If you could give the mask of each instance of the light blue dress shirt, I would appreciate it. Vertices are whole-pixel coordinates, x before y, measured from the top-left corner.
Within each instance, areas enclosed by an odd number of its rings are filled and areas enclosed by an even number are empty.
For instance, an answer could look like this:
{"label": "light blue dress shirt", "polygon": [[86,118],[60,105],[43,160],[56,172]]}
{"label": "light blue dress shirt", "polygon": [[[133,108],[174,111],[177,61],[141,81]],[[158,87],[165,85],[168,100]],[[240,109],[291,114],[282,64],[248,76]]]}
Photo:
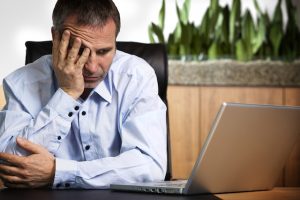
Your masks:
{"label": "light blue dress shirt", "polygon": [[110,69],[106,77],[91,93],[85,101],[74,99],[58,88],[52,67],[52,60],[51,55],[44,56],[33,63],[19,69],[4,79],[3,86],[7,103],[0,113],[0,151],[26,156],[28,154],[16,144],[16,137],[20,136],[43,146],[56,157],[56,170],[53,188],[107,188],[111,183],[152,181],[163,180],[166,172],[167,159],[166,134],[166,107],[158,95],[158,88],[156,76],[153,69],[143,60],[135,56],[123,52],[117,51]]}

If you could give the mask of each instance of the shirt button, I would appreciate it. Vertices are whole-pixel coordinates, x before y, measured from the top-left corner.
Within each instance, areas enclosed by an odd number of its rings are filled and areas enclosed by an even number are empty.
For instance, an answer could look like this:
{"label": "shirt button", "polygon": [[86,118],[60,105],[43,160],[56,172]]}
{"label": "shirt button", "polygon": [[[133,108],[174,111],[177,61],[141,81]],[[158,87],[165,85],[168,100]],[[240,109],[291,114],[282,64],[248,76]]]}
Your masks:
{"label": "shirt button", "polygon": [[79,106],[75,106],[74,108],[77,112],[79,110]]}
{"label": "shirt button", "polygon": [[87,145],[85,148],[85,150],[89,150],[90,149],[90,145]]}
{"label": "shirt button", "polygon": [[86,114],[85,110],[84,112],[83,110],[82,115],[85,116]]}
{"label": "shirt button", "polygon": [[65,183],[65,187],[67,188],[71,186],[70,185],[69,183]]}
{"label": "shirt button", "polygon": [[74,116],[73,115],[73,112],[69,112],[68,115],[70,117]]}
{"label": "shirt button", "polygon": [[58,136],[57,139],[60,140],[61,140],[61,136]]}

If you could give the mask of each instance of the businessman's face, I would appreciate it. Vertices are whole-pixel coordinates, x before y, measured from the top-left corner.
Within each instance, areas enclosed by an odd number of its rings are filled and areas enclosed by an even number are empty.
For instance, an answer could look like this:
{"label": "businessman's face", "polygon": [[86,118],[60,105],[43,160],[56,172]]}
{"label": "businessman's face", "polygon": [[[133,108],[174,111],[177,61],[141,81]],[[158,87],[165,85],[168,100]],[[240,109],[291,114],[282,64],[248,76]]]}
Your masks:
{"label": "businessman's face", "polygon": [[[115,34],[116,28],[114,21],[112,19],[108,20],[106,24],[102,27],[88,26],[81,26],[77,25],[76,21],[76,17],[72,16],[66,19],[64,23],[64,30],[69,30],[71,33],[71,38],[69,44],[70,47],[72,47],[72,40],[77,37],[82,40],[82,44],[81,49],[87,48],[86,47],[90,49],[90,54],[88,59],[84,66],[82,71],[84,82],[84,88],[95,88],[105,77],[112,63],[115,54],[116,38]],[[78,54],[80,55],[83,52],[80,50]]]}

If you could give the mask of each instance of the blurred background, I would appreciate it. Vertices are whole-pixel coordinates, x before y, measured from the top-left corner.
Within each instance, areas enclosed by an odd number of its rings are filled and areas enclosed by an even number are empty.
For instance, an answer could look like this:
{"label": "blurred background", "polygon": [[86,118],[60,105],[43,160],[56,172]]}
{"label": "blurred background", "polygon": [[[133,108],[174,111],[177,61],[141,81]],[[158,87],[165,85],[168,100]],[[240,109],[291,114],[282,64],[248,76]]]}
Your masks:
{"label": "blurred background", "polygon": [[[0,20],[1,33],[0,42],[0,81],[11,72],[24,64],[25,56],[25,41],[30,40],[36,41],[43,40],[51,40],[50,30],[52,25],[51,16],[54,5],[56,0],[28,0],[24,1],[16,0],[0,0],[1,3],[0,10],[1,15]],[[152,22],[158,22],[158,14],[162,1],[160,0],[114,0],[120,12],[122,20],[122,26],[121,31],[118,37],[118,41],[128,41],[149,42],[148,31],[148,25]],[[176,0],[166,0],[166,20],[164,33],[167,34],[174,29],[177,19],[175,6]],[[192,0],[190,15],[189,19],[194,20],[197,25],[200,21],[211,0]],[[262,9],[272,13],[276,5],[274,0],[257,0]],[[249,8],[255,19],[255,9],[252,0],[242,0],[242,10]],[[220,0],[221,5],[230,4],[232,0]],[[293,2],[299,7],[300,1],[297,0]],[[184,0],[178,0],[178,4],[181,6]],[[286,21],[286,13],[284,12],[283,16]]]}

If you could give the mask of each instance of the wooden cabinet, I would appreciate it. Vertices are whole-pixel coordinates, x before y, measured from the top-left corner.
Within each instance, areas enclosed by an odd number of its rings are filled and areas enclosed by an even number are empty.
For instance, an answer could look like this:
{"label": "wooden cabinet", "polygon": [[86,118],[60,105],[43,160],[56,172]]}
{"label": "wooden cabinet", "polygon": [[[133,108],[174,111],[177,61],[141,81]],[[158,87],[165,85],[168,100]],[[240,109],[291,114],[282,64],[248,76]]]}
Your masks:
{"label": "wooden cabinet", "polygon": [[[171,152],[172,158],[172,168],[173,178],[187,178],[191,171],[195,161],[211,127],[212,122],[217,113],[222,102],[233,102],[257,104],[293,105],[300,105],[300,88],[258,87],[220,87],[198,86],[174,86],[170,85],[168,89],[169,124],[170,128]],[[300,186],[300,139],[290,157],[279,181],[277,185],[284,186]]]}

